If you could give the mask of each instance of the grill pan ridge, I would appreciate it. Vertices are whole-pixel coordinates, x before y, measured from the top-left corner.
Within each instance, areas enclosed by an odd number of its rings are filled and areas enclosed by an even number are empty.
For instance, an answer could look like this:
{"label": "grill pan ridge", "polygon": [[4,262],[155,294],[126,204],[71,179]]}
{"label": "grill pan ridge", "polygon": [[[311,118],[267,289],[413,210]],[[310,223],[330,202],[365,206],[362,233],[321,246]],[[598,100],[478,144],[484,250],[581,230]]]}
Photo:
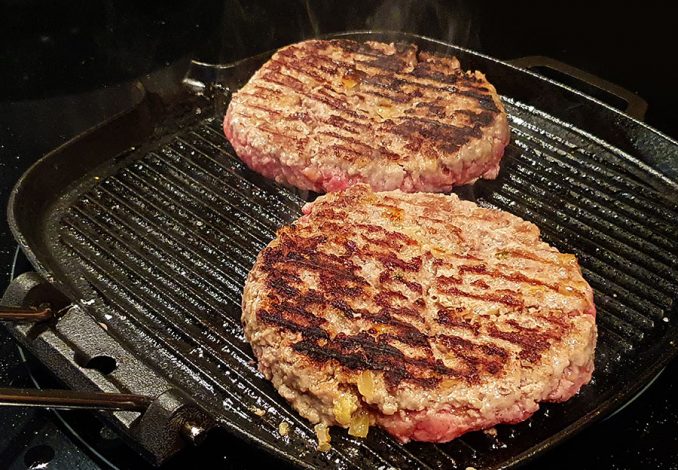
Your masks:
{"label": "grill pan ridge", "polygon": [[[258,371],[240,324],[241,288],[258,252],[275,236],[275,230],[299,217],[304,197],[253,174],[238,160],[221,131],[221,114],[205,108],[174,130],[123,153],[72,182],[62,194],[46,205],[41,252],[25,245],[35,264],[91,313],[118,341],[169,380],[187,392],[227,430],[302,467],[395,468],[504,468],[523,462],[623,403],[676,353],[675,303],[678,298],[678,205],[666,187],[675,175],[661,175],[620,149],[519,100],[503,96],[512,135],[497,181],[482,181],[459,192],[462,197],[473,197],[481,206],[503,209],[537,224],[546,242],[578,256],[585,277],[594,289],[598,315],[599,338],[593,382],[566,404],[546,405],[526,423],[499,427],[496,438],[476,432],[442,445],[415,443],[401,445],[375,428],[364,441],[337,429],[332,432],[332,451],[316,453],[313,428],[284,402]],[[278,424],[284,420],[291,425],[288,436],[278,435]],[[20,242],[27,244],[23,232],[13,227]]]}

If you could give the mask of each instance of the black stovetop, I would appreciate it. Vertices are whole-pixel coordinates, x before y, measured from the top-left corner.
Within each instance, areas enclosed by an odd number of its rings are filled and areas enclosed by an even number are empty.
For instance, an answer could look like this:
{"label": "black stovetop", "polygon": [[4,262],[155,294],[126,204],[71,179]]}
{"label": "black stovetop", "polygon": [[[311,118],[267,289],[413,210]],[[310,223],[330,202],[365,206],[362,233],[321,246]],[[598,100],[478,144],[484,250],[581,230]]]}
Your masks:
{"label": "black stovetop", "polygon": [[[427,0],[312,2],[293,1],[279,2],[225,0],[221,2],[196,1],[152,7],[143,3],[93,2],[61,0],[38,6],[37,2],[0,0],[0,149],[0,205],[4,208],[9,191],[22,172],[42,154],[131,104],[130,83],[147,74],[161,74],[164,68],[190,57],[226,62],[315,34],[346,29],[389,29],[410,31],[450,41],[502,59],[544,54],[579,67],[636,92],[650,103],[647,123],[678,139],[678,124],[673,111],[678,106],[677,77],[669,47],[675,43],[671,12],[640,6],[623,6],[613,1],[556,7],[546,2],[505,2],[501,3]],[[591,427],[532,463],[533,468],[678,468],[678,362],[674,361],[638,399],[610,418]],[[90,413],[0,408],[0,466],[4,468],[109,468],[107,461],[120,468],[139,468],[145,464]],[[168,467],[180,468],[190,464],[219,465],[228,468],[257,468],[269,460],[243,447],[226,435],[216,434],[197,450],[190,451],[169,462]],[[27,387],[56,385],[48,372],[28,357],[24,357],[0,327],[0,386]],[[0,289],[4,289],[14,270],[28,269],[20,255],[15,262],[16,246],[3,219],[0,223]]]}

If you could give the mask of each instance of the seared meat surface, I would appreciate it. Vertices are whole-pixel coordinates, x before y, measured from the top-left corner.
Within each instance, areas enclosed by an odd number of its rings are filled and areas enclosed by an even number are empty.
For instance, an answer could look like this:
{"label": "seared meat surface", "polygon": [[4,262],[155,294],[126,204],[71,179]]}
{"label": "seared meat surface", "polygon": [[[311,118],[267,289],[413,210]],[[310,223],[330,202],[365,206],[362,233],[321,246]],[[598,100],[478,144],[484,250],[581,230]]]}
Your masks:
{"label": "seared meat surface", "polygon": [[240,158],[251,168],[267,177],[299,188],[321,192],[337,191],[359,182],[367,183],[375,190],[429,191],[439,192],[483,178],[495,178],[509,135],[506,114],[494,88],[480,72],[464,72],[456,58],[421,52],[412,44],[359,43],[347,40],[309,40],[283,48],[258,70],[247,84],[233,96],[224,121],[224,131]]}
{"label": "seared meat surface", "polygon": [[278,236],[262,251],[248,277],[243,296],[243,320],[246,336],[258,358],[260,370],[301,415],[315,423],[348,427],[353,435],[364,435],[369,425],[379,425],[403,442],[411,440],[446,442],[468,431],[524,420],[537,410],[539,402],[568,400],[591,378],[596,337],[595,310],[592,293],[573,255],[563,254],[540,240],[537,226],[505,212],[486,209],[451,195],[374,192],[365,184],[357,184],[342,192],[325,195],[305,208],[306,215],[278,232]]}

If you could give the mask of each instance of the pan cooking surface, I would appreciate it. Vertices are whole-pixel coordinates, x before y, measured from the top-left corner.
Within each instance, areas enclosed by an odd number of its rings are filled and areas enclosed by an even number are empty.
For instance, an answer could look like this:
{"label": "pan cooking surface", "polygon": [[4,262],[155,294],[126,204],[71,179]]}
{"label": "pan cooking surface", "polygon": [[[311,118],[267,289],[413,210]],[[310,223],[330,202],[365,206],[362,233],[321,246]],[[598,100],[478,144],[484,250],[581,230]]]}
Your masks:
{"label": "pan cooking surface", "polygon": [[[626,155],[530,107],[505,98],[513,134],[498,178],[459,191],[482,205],[506,210],[540,226],[544,240],[561,250],[577,254],[585,276],[595,290],[599,330],[594,381],[566,404],[546,405],[529,421],[513,426],[499,426],[496,438],[478,431],[444,445],[413,443],[402,446],[377,429],[371,429],[367,440],[353,439],[342,430],[332,431],[332,452],[316,453],[313,428],[288,407],[258,371],[239,324],[241,288],[258,252],[274,237],[277,228],[296,219],[305,201],[293,192],[273,184],[244,168],[222,135],[220,116],[200,120],[169,136],[132,153],[117,170],[102,168],[75,183],[65,205],[55,205],[48,227],[48,246],[71,288],[110,333],[192,395],[227,428],[293,462],[304,466],[458,468],[471,466],[493,468],[514,464],[555,442],[591,419],[595,411],[615,404],[624,388],[632,388],[648,365],[649,350],[664,340],[677,294],[676,205],[651,187],[658,176]],[[281,421],[290,423],[290,433],[282,438],[277,431]]]}
{"label": "pan cooking surface", "polygon": [[[622,405],[646,384],[678,350],[675,303],[678,298],[678,208],[675,195],[678,185],[613,146],[520,101],[504,97],[512,134],[498,179],[458,189],[457,193],[482,205],[506,210],[540,226],[543,239],[562,251],[575,253],[594,292],[598,313],[599,338],[593,382],[566,404],[546,405],[526,423],[497,427],[496,437],[478,431],[443,445],[416,443],[400,445],[376,428],[363,440],[352,438],[342,430],[332,430],[332,451],[317,453],[313,429],[281,400],[271,385],[259,374],[240,325],[240,297],[245,278],[258,253],[274,236],[277,228],[298,218],[305,199],[248,171],[234,155],[221,130],[222,116],[190,101],[162,111],[142,106],[55,151],[26,173],[13,193],[10,209],[10,225],[36,269],[80,303],[121,344],[194,399],[237,436],[300,466],[354,468],[504,468],[519,464]],[[557,85],[478,54],[423,38],[396,33],[346,33],[351,39],[407,40],[444,53],[457,54],[465,66],[485,71],[500,91],[586,126],[623,148],[628,148],[675,179],[672,160],[678,153],[675,143],[632,121]],[[208,76],[234,88],[245,81],[262,61],[260,56],[229,67],[206,70]],[[280,437],[277,426],[286,420],[291,432]]]}

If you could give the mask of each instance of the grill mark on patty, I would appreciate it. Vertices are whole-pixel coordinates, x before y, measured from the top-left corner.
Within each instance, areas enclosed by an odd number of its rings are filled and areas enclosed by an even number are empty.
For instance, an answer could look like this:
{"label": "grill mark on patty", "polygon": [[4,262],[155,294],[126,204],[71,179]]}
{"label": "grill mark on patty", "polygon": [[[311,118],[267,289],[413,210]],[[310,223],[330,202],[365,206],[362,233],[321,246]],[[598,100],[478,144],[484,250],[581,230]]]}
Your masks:
{"label": "grill mark on patty", "polygon": [[382,307],[388,307],[393,305],[392,300],[397,299],[407,301],[408,299],[407,297],[399,292],[392,291],[386,290],[382,290],[384,291],[379,292],[375,298],[375,303]]}
{"label": "grill mark on patty", "polygon": [[372,130],[372,126],[368,124],[357,121],[352,121],[348,120],[341,116],[335,115],[331,115],[324,123],[328,124],[337,128],[345,130],[351,132],[358,132],[353,129],[354,127],[359,129],[366,130]]}
{"label": "grill mark on patty", "polygon": [[[313,94],[305,91],[306,85],[294,77],[287,75],[277,74],[280,78],[276,79],[274,74],[269,72],[262,76],[262,80],[267,81],[292,90],[309,99],[320,102],[334,109],[344,113],[356,119],[359,119],[359,114],[355,111],[347,107],[343,101],[328,95],[319,90],[319,93]],[[296,81],[299,84],[292,84]]]}
{"label": "grill mark on patty", "polygon": [[[463,254],[465,253],[444,252],[445,256],[458,259],[478,261],[482,261],[482,259],[469,253]],[[434,257],[433,262],[434,266],[438,267],[451,268],[457,267],[456,265],[450,263],[444,259],[440,258]]]}
{"label": "grill mark on patty", "polygon": [[[517,320],[513,319],[509,319],[506,323],[512,326],[516,331],[529,333],[531,335],[535,334],[545,338],[552,339],[557,339],[561,334],[563,330],[568,328],[562,324],[556,324],[559,325],[555,328],[533,328],[524,326],[520,324]],[[545,316],[541,318],[546,319]]]}
{"label": "grill mark on patty", "polygon": [[403,71],[407,63],[400,58],[394,55],[383,55],[381,56],[375,57],[371,60],[355,60],[356,63],[367,67],[372,67],[390,73],[397,73]]}
{"label": "grill mark on patty", "polygon": [[[333,219],[326,222],[326,227],[335,233],[340,234],[348,238],[359,238],[370,244],[395,250],[399,250],[407,246],[413,246],[417,243],[408,237],[400,233],[386,230],[376,225],[369,225],[367,224],[357,225],[364,230],[353,230],[347,229],[342,219],[335,220]],[[352,240],[348,240],[344,243],[349,253],[360,256],[361,254]],[[383,238],[375,238],[367,234],[378,234],[383,236]]]}
{"label": "grill mark on patty", "polygon": [[[535,286],[541,286],[562,295],[569,295],[582,296],[581,293],[574,291],[571,293],[563,294],[559,286],[551,284],[541,280],[529,277],[521,273],[515,272],[506,273],[501,271],[493,270],[489,270],[485,264],[479,264],[477,265],[460,265],[458,269],[460,274],[471,273],[496,278],[501,278],[520,284],[527,284]],[[496,267],[502,267],[507,268],[509,266],[499,265]]]}
{"label": "grill mark on patty", "polygon": [[338,73],[335,63],[335,69],[325,67],[318,63],[318,56],[305,56],[301,59],[295,55],[287,55],[279,54],[289,59],[285,61],[281,61],[280,59],[272,58],[268,63],[276,66],[278,70],[285,68],[313,79],[319,83],[324,83],[328,82],[328,77],[318,74],[313,70],[320,68],[324,70],[330,77]]}
{"label": "grill mark on patty", "polygon": [[[479,126],[475,125],[462,127],[418,116],[409,116],[393,127],[396,134],[406,137],[412,134],[417,133],[425,138],[447,143],[451,146],[455,146],[459,147],[472,138],[479,138],[482,134]],[[444,145],[442,148],[447,149]]]}
{"label": "grill mark on patty", "polygon": [[390,249],[397,249],[402,248],[402,245],[396,240],[388,238],[371,238],[364,234],[355,234],[367,242],[371,244]]}
{"label": "grill mark on patty", "polygon": [[479,325],[475,324],[461,316],[462,314],[467,313],[467,309],[463,307],[454,307],[452,308],[443,308],[438,310],[435,320],[438,324],[464,329],[470,331],[475,335],[479,334],[480,329]]}
{"label": "grill mark on patty", "polygon": [[357,223],[355,225],[357,228],[365,230],[370,233],[380,233],[384,235],[391,240],[396,240],[406,245],[410,246],[414,246],[419,245],[417,241],[406,235],[399,232],[388,230],[378,225],[364,224]]}
{"label": "grill mark on patty", "polygon": [[480,89],[467,89],[465,90],[458,90],[457,93],[463,96],[469,97],[475,99],[479,106],[484,109],[488,111],[494,112],[498,112],[497,106],[493,98],[490,94],[487,94],[479,92]]}
{"label": "grill mark on patty", "polygon": [[[246,106],[249,108],[255,109],[289,121],[297,121],[309,126],[313,123],[317,122],[322,123],[322,121],[317,121],[314,116],[306,112],[297,112],[286,114],[271,108],[265,104],[255,104],[250,100],[248,100]],[[260,119],[260,117],[246,112],[241,111],[238,117],[244,117],[256,120]],[[255,98],[261,101],[261,97],[254,95],[245,94],[244,96],[248,98]]]}
{"label": "grill mark on patty", "polygon": [[490,287],[486,282],[480,279],[474,280],[476,281],[471,282],[471,285],[483,289],[489,289]]}
{"label": "grill mark on patty", "polygon": [[538,256],[533,253],[518,249],[505,249],[497,252],[499,259],[504,259],[500,257],[522,259],[526,259],[539,262],[539,263],[553,265],[561,265],[558,261],[549,260]]}
{"label": "grill mark on patty", "polygon": [[[286,274],[284,270],[277,272],[275,271],[280,268],[279,264],[289,263],[298,265],[308,270],[314,271],[336,282],[342,283],[349,282],[354,283],[357,287],[369,285],[365,279],[355,273],[359,268],[354,265],[347,260],[337,256],[324,253],[317,253],[315,257],[312,249],[307,249],[306,253],[303,253],[304,247],[298,252],[277,250],[266,248],[263,259],[263,271],[272,276]],[[312,262],[309,258],[311,257],[315,258]]]}
{"label": "grill mark on patty", "polygon": [[337,144],[333,144],[328,146],[326,150],[328,152],[333,153],[338,156],[344,156],[346,160],[352,161],[357,159],[363,156],[363,154],[357,150],[351,147],[344,145]]}
{"label": "grill mark on patty", "polygon": [[419,62],[410,73],[414,77],[428,80],[445,85],[456,85],[461,81],[471,81],[475,82],[475,80],[469,80],[470,76],[464,74],[460,71],[456,71],[452,73],[444,73],[433,69],[425,62]]}
{"label": "grill mark on patty", "polygon": [[413,292],[419,294],[423,294],[423,286],[417,282],[404,280],[400,282],[402,282]]}
{"label": "grill mark on patty", "polygon": [[425,91],[430,91],[434,93],[446,93],[455,92],[456,88],[447,86],[441,87],[412,80],[405,79],[406,75],[399,76],[398,74],[368,74],[360,80],[362,85],[364,83],[370,86],[386,90],[403,90],[406,86],[415,89],[410,92],[410,96],[423,95]]}
{"label": "grill mark on patty", "polygon": [[296,296],[300,293],[299,289],[298,289],[291,285],[285,281],[291,280],[297,282],[301,282],[301,279],[294,273],[286,273],[287,280],[280,277],[269,277],[267,280],[267,284],[269,288],[278,293],[283,295],[292,297]]}
{"label": "grill mark on patty", "polygon": [[340,333],[331,341],[323,345],[319,344],[317,340],[305,339],[292,345],[293,350],[303,354],[316,362],[321,364],[333,360],[342,366],[354,371],[371,370],[383,372],[386,385],[392,389],[404,381],[416,384],[424,388],[432,388],[439,384],[444,376],[449,377],[461,378],[465,374],[447,367],[439,360],[428,357],[419,358],[406,356],[401,350],[387,343],[388,338],[383,335],[377,339],[365,332],[361,332],[356,335],[347,335]]}
{"label": "grill mark on patty", "polygon": [[541,357],[542,352],[548,349],[553,338],[552,338],[541,332],[524,328],[519,328],[518,331],[503,331],[498,329],[496,325],[490,324],[487,329],[490,336],[512,343],[520,347],[519,358],[532,363],[538,362]]}
{"label": "grill mark on patty", "polygon": [[440,275],[439,274],[436,278],[436,282],[440,285],[446,286],[453,285],[459,285],[463,284],[463,279],[460,277]]}
{"label": "grill mark on patty", "polygon": [[355,138],[350,136],[346,136],[342,135],[330,130],[326,130],[324,131],[318,131],[318,135],[319,134],[335,138],[335,139],[350,143],[357,146],[365,148],[371,151],[375,151],[378,150],[366,143],[359,140]]}
{"label": "grill mark on patty", "polygon": [[[255,104],[250,101],[247,105],[247,107],[263,111],[270,114],[277,116],[283,116],[283,113],[277,110],[275,110],[269,107]],[[246,117],[252,117],[256,118],[256,116],[243,113],[239,113]],[[245,96],[259,98],[255,95],[243,95]]]}
{"label": "grill mark on patty", "polygon": [[382,308],[377,314],[369,317],[374,322],[382,325],[386,325],[391,328],[376,336],[383,342],[389,339],[394,339],[411,346],[419,346],[419,351],[424,350],[425,355],[429,356],[432,351],[428,342],[428,336],[423,333],[413,325],[397,319],[392,315],[401,313],[397,309],[389,308]]}
{"label": "grill mark on patty", "polygon": [[[471,125],[475,122],[484,127],[489,126],[495,118],[495,114],[486,110],[476,112],[472,110],[464,109],[459,109],[454,111],[455,114],[466,115],[469,119]],[[436,114],[435,112],[432,114]]]}
{"label": "grill mark on patty", "polygon": [[[372,147],[364,142],[350,136],[345,136],[332,131],[319,131],[318,134],[328,136],[347,143],[367,149],[370,151],[370,156],[377,153],[385,157],[390,160],[397,160],[401,158],[400,155],[390,151],[382,146],[378,148]],[[359,155],[362,155],[357,152],[353,152]]]}
{"label": "grill mark on patty", "polygon": [[446,286],[442,289],[440,289],[441,292],[450,295],[471,298],[488,302],[500,303],[511,307],[522,308],[524,307],[524,303],[522,299],[513,295],[519,293],[515,292],[502,292],[498,290],[493,293],[491,292],[470,292],[459,289],[455,287]]}
{"label": "grill mark on patty", "polygon": [[284,328],[291,331],[301,333],[303,337],[316,338],[329,339],[329,334],[322,328],[314,326],[303,325],[287,319],[279,312],[269,312],[261,308],[257,313],[257,318],[264,323]]}
{"label": "grill mark on patty", "polygon": [[501,371],[509,356],[508,352],[504,349],[497,346],[481,343],[476,343],[458,336],[442,334],[436,336],[434,340],[445,347],[466,364],[469,369],[467,376],[468,380],[473,383],[480,383],[480,373],[484,370],[494,375]]}
{"label": "grill mark on patty", "polygon": [[413,96],[412,94],[396,93],[386,93],[381,91],[373,90],[368,90],[362,87],[361,94],[377,97],[395,104],[400,105],[408,103],[412,101]]}
{"label": "grill mark on patty", "polygon": [[416,319],[421,319],[421,306],[417,305],[417,308],[405,307],[385,307],[385,312],[392,316],[397,315],[404,316]]}
{"label": "grill mark on patty", "polygon": [[[413,108],[409,108],[404,110],[404,114],[415,114],[419,113],[419,110],[423,110],[425,114],[431,114],[441,119],[445,117],[447,113],[446,108],[444,105],[437,104],[437,100],[433,102],[420,102]],[[453,115],[463,114],[467,115],[476,114],[471,112],[470,114],[457,112],[460,110],[453,111]]]}
{"label": "grill mark on patty", "polygon": [[390,253],[372,253],[374,257],[378,260],[387,268],[397,268],[404,271],[417,272],[422,268],[422,260],[421,256],[415,256],[408,261],[400,258],[394,254],[389,252]]}
{"label": "grill mark on patty", "polygon": [[[325,43],[335,45],[347,52],[364,55],[368,57],[378,57],[384,54],[383,50],[374,46],[368,42],[361,42],[348,39],[333,39]],[[321,49],[326,50],[329,46],[318,42],[310,44],[313,49]],[[402,48],[408,46],[401,43],[396,45],[396,49],[397,51],[399,46],[401,51],[406,51]]]}
{"label": "grill mark on patty", "polygon": [[314,304],[315,302],[306,301],[299,304],[292,302],[283,300],[272,305],[265,311],[271,318],[275,317],[284,319],[287,321],[292,322],[300,328],[317,327],[327,323],[326,319],[318,316],[307,310],[307,307]]}
{"label": "grill mark on patty", "polygon": [[258,130],[265,133],[276,136],[278,138],[284,139],[288,141],[293,142],[295,146],[300,145],[305,145],[308,141],[308,139],[304,139],[293,136],[279,132],[267,126],[258,126]]}
{"label": "grill mark on patty", "polygon": [[411,291],[416,294],[423,294],[423,287],[420,283],[413,281],[404,278],[399,274],[392,275],[390,271],[382,271],[380,274],[378,279],[381,284],[387,284],[395,281],[403,284]]}

